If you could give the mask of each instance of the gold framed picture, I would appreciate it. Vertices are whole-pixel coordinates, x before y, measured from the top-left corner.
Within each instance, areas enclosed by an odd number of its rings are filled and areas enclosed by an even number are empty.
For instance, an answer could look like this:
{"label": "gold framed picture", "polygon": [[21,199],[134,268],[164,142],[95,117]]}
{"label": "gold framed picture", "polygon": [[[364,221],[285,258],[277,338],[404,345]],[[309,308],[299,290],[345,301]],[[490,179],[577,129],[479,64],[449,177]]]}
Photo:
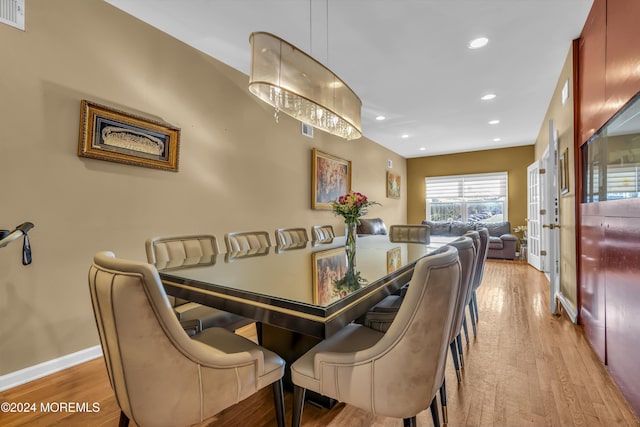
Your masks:
{"label": "gold framed picture", "polygon": [[560,193],[563,195],[569,193],[569,180],[568,157],[568,150],[566,147],[560,156],[559,161],[558,173],[559,177],[558,176],[560,187]]}
{"label": "gold framed picture", "polygon": [[387,251],[387,272],[388,274],[392,273],[400,268],[402,264],[402,253],[400,247],[396,247]]}
{"label": "gold framed picture", "polygon": [[340,196],[348,193],[351,189],[351,161],[323,152],[314,148],[312,151],[312,209],[331,209],[331,203]]}
{"label": "gold framed picture", "polygon": [[180,129],[161,122],[151,120],[120,111],[82,99],[78,151],[78,156],[177,172],[178,168],[178,160]]}
{"label": "gold framed picture", "polygon": [[395,174],[391,171],[387,171],[386,190],[386,194],[387,198],[391,198],[398,199],[400,198],[401,184],[401,179],[400,175]]}

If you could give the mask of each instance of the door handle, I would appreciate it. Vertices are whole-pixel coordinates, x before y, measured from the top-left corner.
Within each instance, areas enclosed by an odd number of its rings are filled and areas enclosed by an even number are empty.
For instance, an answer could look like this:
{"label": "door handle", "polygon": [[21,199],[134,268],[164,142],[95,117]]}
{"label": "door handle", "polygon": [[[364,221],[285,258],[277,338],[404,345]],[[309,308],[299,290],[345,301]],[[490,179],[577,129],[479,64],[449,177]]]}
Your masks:
{"label": "door handle", "polygon": [[557,224],[543,224],[542,227],[544,228],[548,228],[552,230],[556,228],[561,228],[561,226]]}

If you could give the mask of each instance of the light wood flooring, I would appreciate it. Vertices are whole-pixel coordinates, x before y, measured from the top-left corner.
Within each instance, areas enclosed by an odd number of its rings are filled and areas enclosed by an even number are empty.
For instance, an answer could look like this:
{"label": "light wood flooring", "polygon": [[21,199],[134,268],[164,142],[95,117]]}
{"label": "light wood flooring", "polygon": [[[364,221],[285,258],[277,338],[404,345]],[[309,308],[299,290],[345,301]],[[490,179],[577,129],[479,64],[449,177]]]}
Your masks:
{"label": "light wood flooring", "polygon": [[[592,350],[581,328],[572,324],[565,315],[557,317],[548,313],[548,283],[542,274],[524,263],[488,261],[483,283],[478,292],[480,319],[477,337],[465,346],[465,364],[462,383],[458,384],[450,359],[447,374],[449,426],[640,426],[635,417],[606,370]],[[93,413],[42,413],[22,414],[0,413],[0,426],[118,426],[119,410],[110,387],[102,359],[97,359],[1,393],[0,402],[95,402],[99,403],[100,411]],[[275,426],[271,391],[268,387],[248,399],[201,423],[200,427]],[[330,410],[306,404],[303,415],[303,427],[335,426],[402,426],[401,420],[373,416],[354,407],[339,404]],[[417,416],[418,426],[432,426],[431,416],[428,409]],[[287,419],[290,423],[292,395],[286,392]],[[239,332],[255,339],[255,331],[251,328]]]}

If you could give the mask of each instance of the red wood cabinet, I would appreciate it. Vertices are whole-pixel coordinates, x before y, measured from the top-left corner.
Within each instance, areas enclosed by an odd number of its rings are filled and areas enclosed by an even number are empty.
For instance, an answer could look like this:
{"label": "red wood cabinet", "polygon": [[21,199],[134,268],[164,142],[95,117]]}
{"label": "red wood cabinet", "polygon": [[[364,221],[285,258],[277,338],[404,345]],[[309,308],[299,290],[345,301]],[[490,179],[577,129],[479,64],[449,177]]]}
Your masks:
{"label": "red wood cabinet", "polygon": [[581,233],[582,252],[580,256],[581,269],[580,288],[582,305],[581,310],[581,320],[588,338],[596,352],[603,361],[636,414],[640,414],[640,366],[637,361],[640,350],[640,198],[581,204]]}

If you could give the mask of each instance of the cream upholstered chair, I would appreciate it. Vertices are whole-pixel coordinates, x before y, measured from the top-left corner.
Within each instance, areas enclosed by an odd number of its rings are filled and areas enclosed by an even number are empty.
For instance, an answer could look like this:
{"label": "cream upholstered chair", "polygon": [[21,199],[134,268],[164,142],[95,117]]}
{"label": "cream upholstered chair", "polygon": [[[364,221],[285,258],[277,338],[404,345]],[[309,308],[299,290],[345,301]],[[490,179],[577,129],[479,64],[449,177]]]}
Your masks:
{"label": "cream upholstered chair", "polygon": [[271,247],[272,243],[268,232],[264,231],[254,231],[250,232],[237,232],[227,233],[225,236],[225,242],[228,253],[237,253],[246,252],[258,249],[268,248]]}
{"label": "cream upholstered chair", "polygon": [[417,243],[430,244],[430,227],[427,225],[391,225],[389,229],[389,238],[391,242],[412,243]]}
{"label": "cream upholstered chair", "polygon": [[335,234],[332,225],[318,225],[311,228],[313,241],[322,242],[329,241],[335,237]]}
{"label": "cream upholstered chair", "polygon": [[[478,258],[480,254],[480,249],[481,241],[479,232],[475,231],[469,231],[464,234],[465,237],[470,237],[473,243],[476,255],[476,259],[474,263],[474,271],[471,283],[473,287],[473,284],[475,280],[475,275],[477,270]],[[468,345],[470,341],[469,339],[468,326],[466,318],[466,314],[463,315],[462,324],[463,329],[465,336],[466,342]],[[471,289],[467,298],[466,305],[468,307],[473,293],[473,289]],[[473,313],[470,315],[473,316]]]}
{"label": "cream upholstered chair", "polygon": [[[475,271],[476,253],[473,241],[470,237],[463,236],[448,244],[457,249],[461,267],[461,274],[458,294],[457,294],[453,321],[448,341],[452,358],[454,365],[458,382],[461,382],[461,368],[463,364],[463,351],[461,337],[461,331],[466,308],[472,291],[473,276]],[[384,332],[388,329],[396,317],[404,298],[396,295],[392,295],[384,298],[390,300],[385,304],[375,306],[365,317],[364,325]],[[448,423],[448,417],[446,409],[446,384],[444,380],[440,392],[444,422]]]}
{"label": "cream upholstered chair", "polygon": [[[367,321],[375,323],[373,327],[379,330],[384,331],[388,328],[396,313],[399,309],[403,296],[406,292],[406,285],[398,292],[388,296],[371,308],[370,311],[375,312],[386,312],[392,314],[389,316],[377,316],[365,318],[365,324]],[[391,242],[406,243],[416,243],[429,244],[430,240],[429,225],[391,225],[389,229],[389,239]]]}
{"label": "cream upholstered chair", "polygon": [[448,244],[457,248],[461,266],[461,276],[459,297],[456,303],[456,311],[454,317],[450,338],[450,347],[458,381],[461,382],[461,377],[460,368],[463,363],[463,357],[461,337],[462,323],[465,316],[465,310],[472,291],[473,279],[475,271],[476,257],[476,251],[472,239],[466,236],[463,236]]}
{"label": "cream upholstered chair", "polygon": [[305,243],[309,240],[307,232],[305,228],[280,228],[275,231],[276,241],[279,246],[288,246],[296,244]]}
{"label": "cream upholstered chair", "polygon": [[277,355],[236,334],[221,328],[209,328],[190,338],[181,327],[172,310],[155,267],[150,264],[117,259],[112,252],[102,252],[95,255],[89,274],[89,286],[96,321],[110,382],[121,410],[120,425],[128,425],[130,419],[140,426],[185,426],[200,422],[255,393],[268,385],[272,385],[278,425],[285,426],[282,380],[285,362]]}
{"label": "cream upholstered chair", "polygon": [[[183,236],[155,237],[147,240],[145,245],[148,262],[160,270],[167,270],[192,266],[211,265],[215,263],[219,251],[216,238],[212,235],[185,235]],[[169,296],[169,300],[172,305],[177,316],[180,321],[200,320],[202,328],[221,327],[232,331],[255,322],[253,320],[228,312],[182,299]]]}
{"label": "cream upholstered chair", "polygon": [[481,228],[477,230],[480,236],[480,248],[477,255],[476,271],[474,277],[473,288],[471,298],[469,305],[470,314],[474,336],[477,336],[477,323],[479,319],[478,313],[477,294],[477,290],[482,283],[483,275],[487,257],[489,244],[489,238],[490,236],[487,228]]}
{"label": "cream upholstered chair", "polygon": [[294,384],[293,427],[298,427],[301,420],[305,391],[310,390],[382,416],[403,418],[406,425],[415,425],[415,416],[430,406],[434,424],[439,425],[436,394],[443,382],[448,342],[460,280],[460,265],[456,248],[445,246],[434,254],[418,261],[407,294],[394,322],[385,333],[354,323],[349,324],[334,335],[322,341],[291,365],[291,377]]}

